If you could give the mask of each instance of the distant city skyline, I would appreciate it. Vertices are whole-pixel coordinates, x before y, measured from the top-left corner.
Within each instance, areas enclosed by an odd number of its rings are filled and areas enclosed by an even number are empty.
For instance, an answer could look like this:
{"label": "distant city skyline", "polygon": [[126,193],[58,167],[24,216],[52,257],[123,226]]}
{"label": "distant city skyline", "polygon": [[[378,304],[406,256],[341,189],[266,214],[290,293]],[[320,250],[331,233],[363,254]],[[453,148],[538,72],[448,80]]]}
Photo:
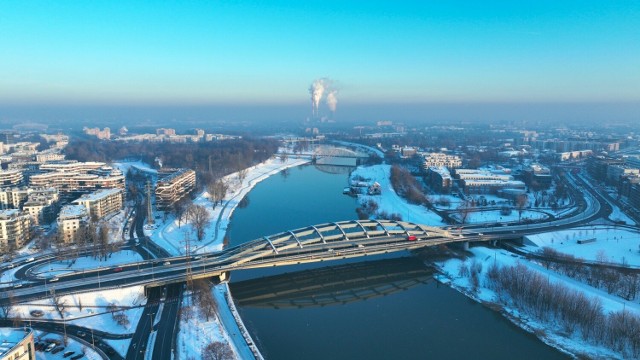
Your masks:
{"label": "distant city skyline", "polygon": [[62,105],[67,106],[102,105],[161,106],[221,105],[304,106],[311,112],[309,85],[318,78],[331,77],[338,95],[337,115],[342,106],[372,104],[451,104],[597,103],[610,104],[640,104],[640,26],[640,4],[636,1],[541,1],[530,3],[504,1],[396,2],[313,1],[164,2],[140,1],[133,4],[108,1],[86,3],[70,1],[7,1],[0,3],[0,45],[4,52],[0,59],[0,106]]}

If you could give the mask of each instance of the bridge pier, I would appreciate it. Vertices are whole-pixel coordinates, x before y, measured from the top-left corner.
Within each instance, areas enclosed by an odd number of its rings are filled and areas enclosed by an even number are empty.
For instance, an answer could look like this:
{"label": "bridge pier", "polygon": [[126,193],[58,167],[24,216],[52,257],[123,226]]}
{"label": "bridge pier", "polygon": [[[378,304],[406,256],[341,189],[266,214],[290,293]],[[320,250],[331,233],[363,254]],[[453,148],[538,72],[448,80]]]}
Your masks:
{"label": "bridge pier", "polygon": [[461,243],[463,250],[468,251],[469,249],[469,241],[465,241]]}

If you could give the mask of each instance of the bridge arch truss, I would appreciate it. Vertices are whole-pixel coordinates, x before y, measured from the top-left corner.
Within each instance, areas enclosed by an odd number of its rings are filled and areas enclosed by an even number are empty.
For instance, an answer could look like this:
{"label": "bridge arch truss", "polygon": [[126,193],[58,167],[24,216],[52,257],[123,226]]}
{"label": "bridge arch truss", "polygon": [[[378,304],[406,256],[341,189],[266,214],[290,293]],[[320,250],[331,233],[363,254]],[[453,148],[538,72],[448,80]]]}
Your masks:
{"label": "bridge arch truss", "polygon": [[[422,247],[457,240],[447,231],[438,227],[432,227],[408,222],[388,220],[355,220],[320,224],[283,232],[257,239],[229,249],[225,255],[227,262],[237,266],[260,261],[273,262],[279,257],[290,257],[291,261],[295,261],[296,253],[300,258],[311,257],[328,257],[340,255],[358,254],[360,256],[369,249],[380,252],[389,252]],[[408,241],[408,236],[416,236],[416,241]]]}

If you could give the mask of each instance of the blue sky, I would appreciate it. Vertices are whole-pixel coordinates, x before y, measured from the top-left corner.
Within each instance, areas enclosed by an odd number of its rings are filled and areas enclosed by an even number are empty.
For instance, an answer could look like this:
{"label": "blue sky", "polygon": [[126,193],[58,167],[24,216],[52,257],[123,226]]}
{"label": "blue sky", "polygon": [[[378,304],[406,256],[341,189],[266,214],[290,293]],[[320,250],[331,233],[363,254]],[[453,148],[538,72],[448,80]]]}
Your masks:
{"label": "blue sky", "polygon": [[309,102],[308,85],[318,77],[330,77],[339,84],[339,104],[350,103],[589,102],[640,102],[640,1],[336,1],[49,1],[5,0],[0,3],[0,104],[96,103],[101,104],[279,104]]}

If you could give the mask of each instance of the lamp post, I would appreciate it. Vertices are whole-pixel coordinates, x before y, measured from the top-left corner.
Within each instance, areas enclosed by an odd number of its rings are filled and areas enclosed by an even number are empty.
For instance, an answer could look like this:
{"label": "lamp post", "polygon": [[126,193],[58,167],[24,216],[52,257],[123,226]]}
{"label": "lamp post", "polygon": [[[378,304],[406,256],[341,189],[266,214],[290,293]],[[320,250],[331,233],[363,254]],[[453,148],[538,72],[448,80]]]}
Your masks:
{"label": "lamp post", "polygon": [[156,314],[154,313],[149,313],[148,316],[149,316],[150,332],[151,334],[153,331],[153,316]]}

